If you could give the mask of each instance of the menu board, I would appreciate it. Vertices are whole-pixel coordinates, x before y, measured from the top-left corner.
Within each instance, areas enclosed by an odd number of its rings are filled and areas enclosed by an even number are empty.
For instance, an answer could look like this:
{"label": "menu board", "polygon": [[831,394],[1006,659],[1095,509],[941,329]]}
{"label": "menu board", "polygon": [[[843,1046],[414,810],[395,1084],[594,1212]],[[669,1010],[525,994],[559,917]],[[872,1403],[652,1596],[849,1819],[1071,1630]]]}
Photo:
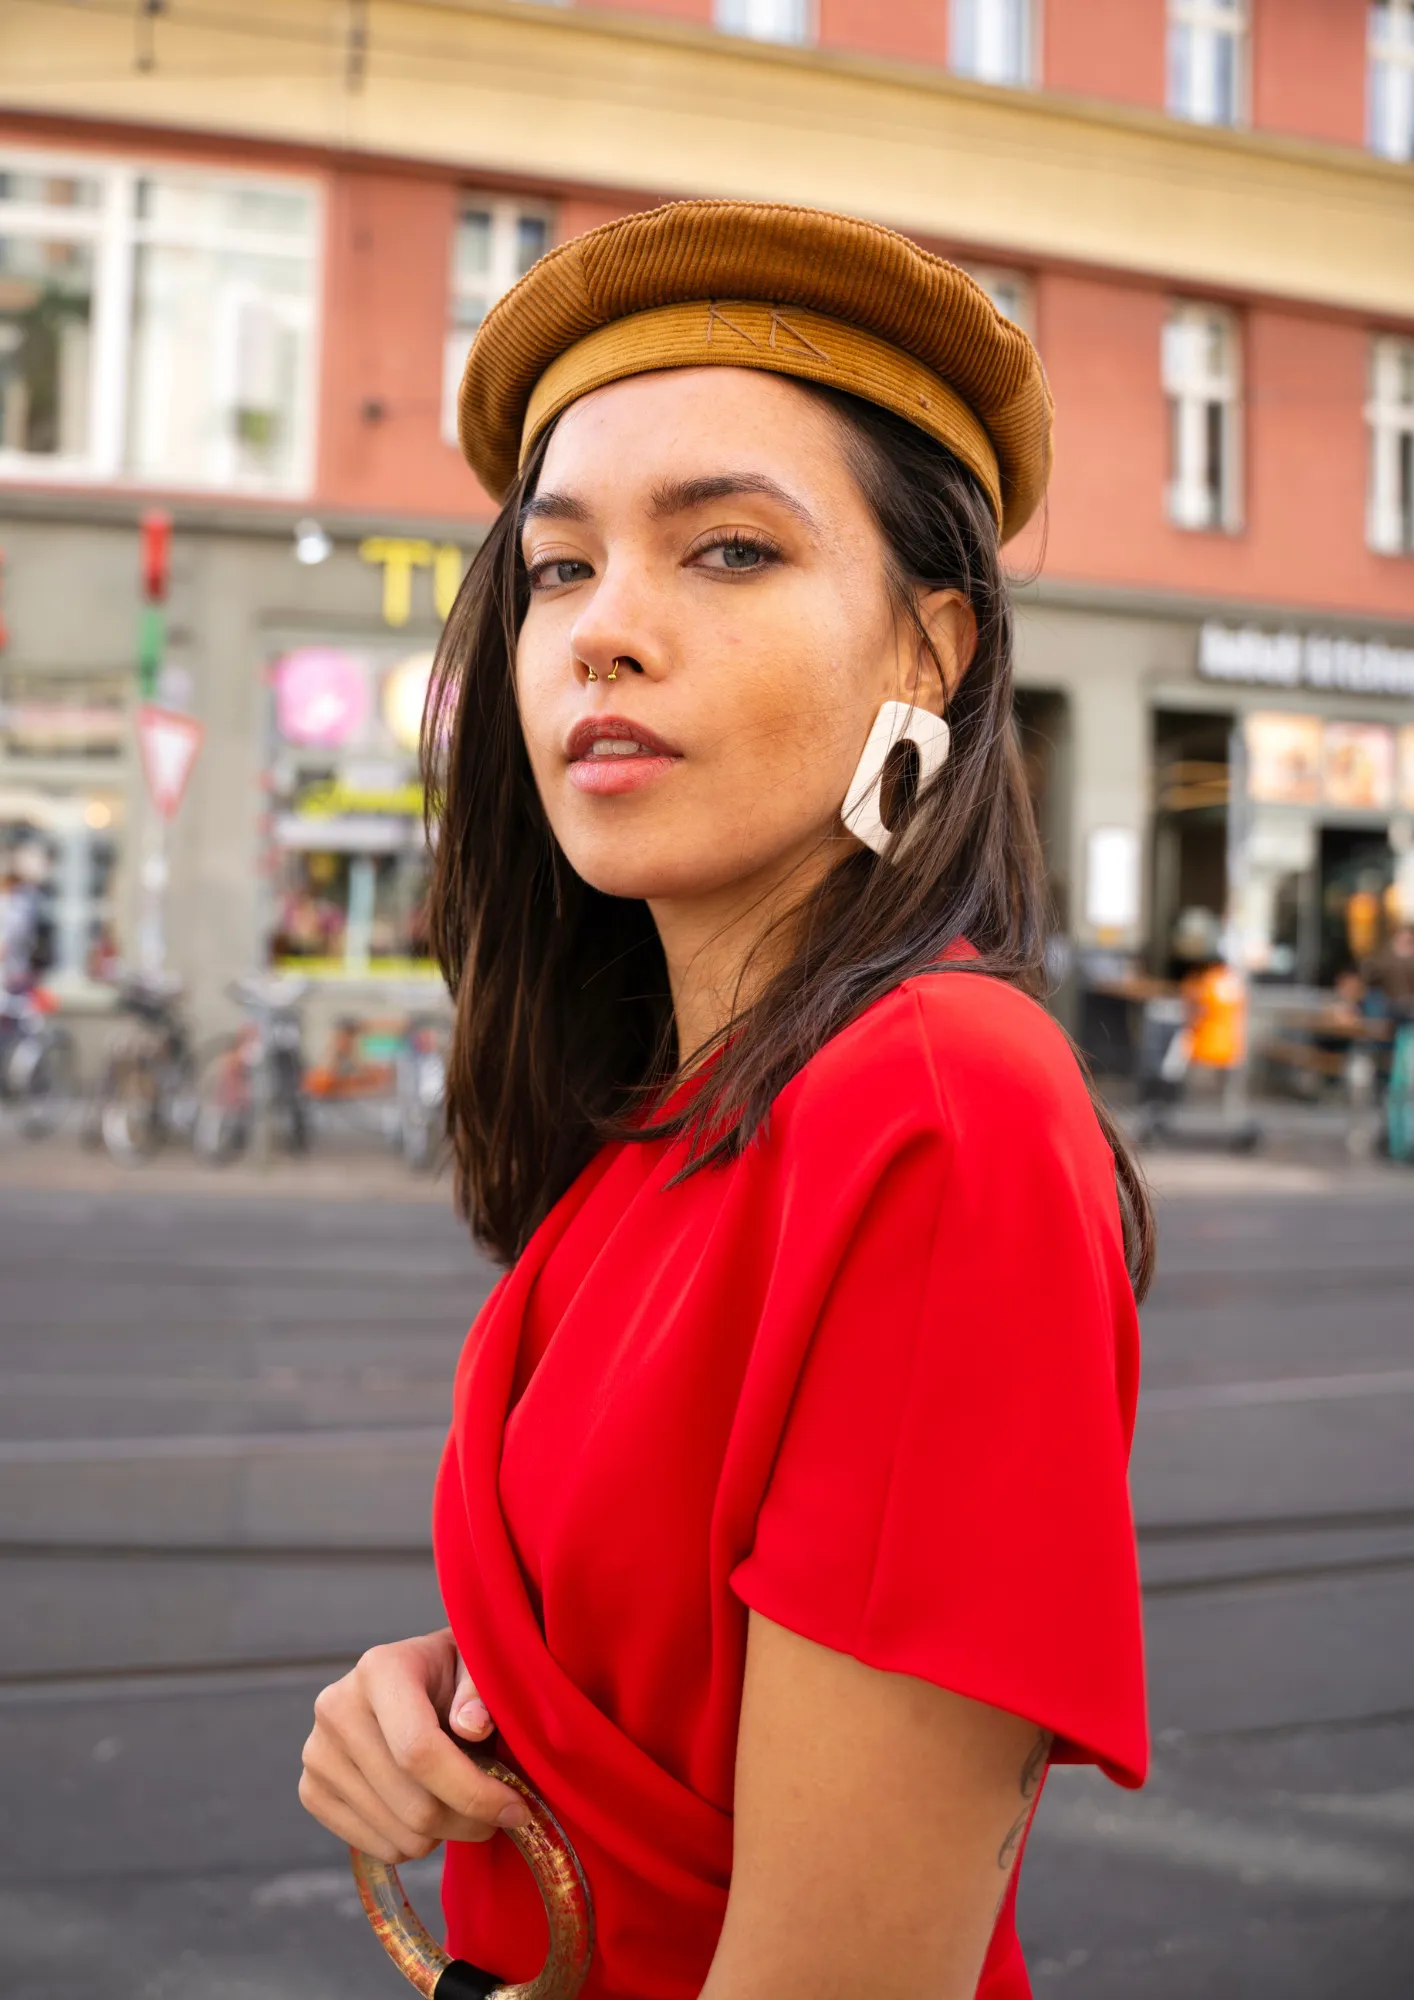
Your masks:
{"label": "menu board", "polygon": [[1316,805],[1321,802],[1323,766],[1322,721],[1317,717],[1281,711],[1258,711],[1245,717],[1245,738],[1248,766],[1248,792],[1253,800],[1271,804]]}
{"label": "menu board", "polygon": [[1386,812],[1393,806],[1395,786],[1395,743],[1393,731],[1379,724],[1333,721],[1324,727],[1323,795],[1325,803],[1337,808]]}
{"label": "menu board", "polygon": [[1310,807],[1325,806],[1339,811],[1390,812],[1398,805],[1414,811],[1414,725],[1398,731],[1379,723],[1333,720],[1287,711],[1260,711],[1249,714],[1244,721],[1248,795],[1258,803]]}

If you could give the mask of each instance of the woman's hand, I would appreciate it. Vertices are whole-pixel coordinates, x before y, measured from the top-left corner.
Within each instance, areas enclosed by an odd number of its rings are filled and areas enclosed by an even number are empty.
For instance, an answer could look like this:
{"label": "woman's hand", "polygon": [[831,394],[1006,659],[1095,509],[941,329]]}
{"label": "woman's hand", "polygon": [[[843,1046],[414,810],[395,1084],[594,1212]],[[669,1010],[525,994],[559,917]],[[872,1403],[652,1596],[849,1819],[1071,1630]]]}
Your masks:
{"label": "woman's hand", "polygon": [[483,1773],[448,1732],[470,1745],[490,1736],[494,1725],[458,1656],[450,1629],[370,1649],[347,1675],[324,1689],[315,1702],[315,1725],[304,1747],[299,1797],[306,1810],[342,1840],[390,1864],[425,1857],[443,1840],[485,1841],[499,1828],[525,1826],[530,1815],[514,1791]]}

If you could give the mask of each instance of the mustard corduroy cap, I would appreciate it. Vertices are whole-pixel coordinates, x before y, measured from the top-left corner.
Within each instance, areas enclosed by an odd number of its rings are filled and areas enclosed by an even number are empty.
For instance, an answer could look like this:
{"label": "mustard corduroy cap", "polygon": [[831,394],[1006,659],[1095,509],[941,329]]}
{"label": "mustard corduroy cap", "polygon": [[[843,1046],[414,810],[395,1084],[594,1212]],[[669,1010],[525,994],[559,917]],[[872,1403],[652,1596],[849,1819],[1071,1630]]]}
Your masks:
{"label": "mustard corduroy cap", "polygon": [[609,223],[552,249],[487,314],[470,349],[459,397],[459,433],[465,457],[491,494],[502,498],[538,436],[560,411],[585,393],[632,374],[708,364],[751,367],[839,387],[896,412],[950,447],[987,491],[1003,541],[1023,527],[1042,499],[1051,463],[1051,399],[1039,358],[1025,332],[1001,315],[971,276],[884,226],[828,212],[782,205],[709,200],[674,203]]}

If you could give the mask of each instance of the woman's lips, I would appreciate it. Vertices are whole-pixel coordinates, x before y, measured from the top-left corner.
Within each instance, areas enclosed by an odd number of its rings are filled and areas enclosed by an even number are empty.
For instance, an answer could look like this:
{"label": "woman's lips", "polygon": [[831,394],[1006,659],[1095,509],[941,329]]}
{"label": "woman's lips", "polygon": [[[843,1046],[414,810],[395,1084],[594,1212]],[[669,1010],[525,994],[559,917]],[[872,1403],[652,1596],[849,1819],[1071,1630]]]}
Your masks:
{"label": "woman's lips", "polygon": [[650,729],[622,718],[599,717],[578,722],[567,738],[566,753],[570,782],[583,792],[601,796],[615,795],[637,790],[666,774],[682,755]]}

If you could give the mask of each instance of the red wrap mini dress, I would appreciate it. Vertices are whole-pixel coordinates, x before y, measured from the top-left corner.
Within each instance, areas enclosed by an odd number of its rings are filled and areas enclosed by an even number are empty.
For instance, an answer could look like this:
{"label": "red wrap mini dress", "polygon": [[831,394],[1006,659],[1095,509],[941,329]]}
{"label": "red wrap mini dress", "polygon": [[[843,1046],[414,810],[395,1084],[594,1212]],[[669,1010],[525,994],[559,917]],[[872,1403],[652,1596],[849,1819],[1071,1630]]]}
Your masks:
{"label": "red wrap mini dress", "polygon": [[[549,1801],[580,1854],[594,1898],[598,1938],[586,1999],[694,2000],[711,1963],[730,1887],[734,1758],[749,1607],[818,1643],[1020,1714],[1055,1732],[1057,1759],[1095,1761],[1123,1784],[1140,1783],[1147,1762],[1139,1594],[1126,1473],[1138,1378],[1136,1313],[1123,1257],[1112,1160],[1066,1041],[1038,1006],[1002,983],[955,966],[906,982],[833,1039],[780,1094],[767,1128],[738,1161],[670,1185],[682,1162],[682,1141],[608,1145],[556,1206],[482,1311],[464,1351],[434,1515],[438,1575],[458,1646],[498,1726],[502,1751]],[[530,1977],[544,1957],[545,1925],[532,1879],[508,1841],[448,1847],[443,1889],[450,1950],[509,1979]],[[979,2000],[1023,2000],[1030,1990],[1014,1930],[1014,1886],[997,1920]]]}

